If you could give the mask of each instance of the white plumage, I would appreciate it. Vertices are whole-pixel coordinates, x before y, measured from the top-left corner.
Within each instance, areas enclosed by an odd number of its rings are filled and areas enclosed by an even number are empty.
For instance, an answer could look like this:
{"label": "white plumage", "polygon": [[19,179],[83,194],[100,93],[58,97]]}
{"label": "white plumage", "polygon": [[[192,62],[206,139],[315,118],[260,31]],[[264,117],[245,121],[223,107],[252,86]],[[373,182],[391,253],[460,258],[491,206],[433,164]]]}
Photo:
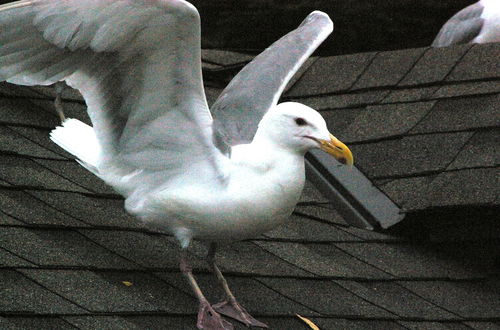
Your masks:
{"label": "white plumage", "polygon": [[67,119],[62,124],[62,125],[51,131],[50,136],[51,140],[76,157],[84,167],[95,174],[98,174],[97,169],[99,159],[101,155],[101,148],[92,127],[76,119]]}

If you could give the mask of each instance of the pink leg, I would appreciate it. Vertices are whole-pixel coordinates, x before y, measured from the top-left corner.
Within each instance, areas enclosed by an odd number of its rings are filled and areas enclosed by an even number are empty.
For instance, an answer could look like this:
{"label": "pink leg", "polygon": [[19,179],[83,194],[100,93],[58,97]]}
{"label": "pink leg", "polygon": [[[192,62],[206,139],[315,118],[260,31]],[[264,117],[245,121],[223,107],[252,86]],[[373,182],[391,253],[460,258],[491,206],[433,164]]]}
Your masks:
{"label": "pink leg", "polygon": [[225,278],[224,277],[215,262],[216,243],[212,243],[210,246],[209,251],[207,258],[212,271],[215,274],[225,293],[226,299],[219,303],[212,306],[216,311],[226,316],[230,317],[243,323],[248,326],[252,326],[265,328],[269,327],[266,324],[259,321],[252,317],[237,301],[230,289]]}
{"label": "pink leg", "polygon": [[184,276],[185,276],[199,301],[200,305],[199,308],[197,324],[198,329],[215,330],[233,330],[234,328],[232,324],[224,320],[211,306],[203,294],[194,277],[192,273],[192,269],[188,264],[186,259],[186,251],[182,249],[182,253],[180,261],[180,268]]}

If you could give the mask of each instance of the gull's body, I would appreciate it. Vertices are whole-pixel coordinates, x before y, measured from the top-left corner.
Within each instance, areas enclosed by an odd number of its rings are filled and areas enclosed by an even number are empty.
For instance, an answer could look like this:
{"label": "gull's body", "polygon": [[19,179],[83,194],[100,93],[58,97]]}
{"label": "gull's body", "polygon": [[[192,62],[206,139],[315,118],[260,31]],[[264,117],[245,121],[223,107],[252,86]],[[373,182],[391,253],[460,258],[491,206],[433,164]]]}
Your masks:
{"label": "gull's body", "polygon": [[256,236],[286,221],[298,200],[304,185],[304,155],[309,149],[320,148],[344,162],[352,164],[352,156],[348,148],[329,133],[321,115],[311,108],[292,102],[277,104],[281,94],[293,75],[334,28],[326,13],[312,12],[298,28],[283,37],[257,57],[238,74],[223,92],[210,111],[205,97],[201,72],[200,19],[196,9],[184,0],[25,0],[0,6],[0,80],[26,85],[51,84],[64,80],[68,85],[79,90],[86,101],[92,127],[72,118],[51,132],[51,139],[76,157],[79,162],[123,195],[127,211],[141,219],[167,230],[177,237],[184,251],[194,238],[212,242],[209,257],[212,269],[226,292],[226,302],[211,307],[198,286],[185,259],[181,257],[181,268],[200,301],[199,329],[229,329],[233,328],[215,310],[249,325],[266,326],[250,316],[236,301],[214,261],[215,242],[240,240]]}
{"label": "gull's body", "polygon": [[[250,145],[244,151],[255,155],[254,159],[249,159],[247,153],[241,158],[235,155],[231,158],[233,162],[228,165],[230,178],[226,188],[214,194],[210,185],[184,185],[165,190],[154,197],[146,207],[150,209],[155,209],[153,217],[149,212],[147,219],[165,227],[166,222],[175,235],[182,240],[184,245],[193,237],[213,241],[233,241],[255,237],[279,225],[289,218],[301,194],[304,183],[304,164],[303,155],[296,155],[279,151],[272,152],[273,159],[260,151],[256,156],[252,151],[258,146]],[[239,154],[238,149],[234,154]]]}
{"label": "gull's body", "polygon": [[432,44],[435,47],[442,47],[454,44],[475,43],[481,43],[500,42],[500,1],[496,0],[479,0],[479,1],[463,9],[457,13],[444,24]]}
{"label": "gull's body", "polygon": [[214,241],[224,241],[239,240],[254,237],[279,225],[289,218],[302,192],[305,180],[304,169],[304,151],[291,151],[274,144],[267,139],[257,136],[251,143],[235,146],[232,150],[230,161],[224,164],[227,177],[227,184],[215,194],[211,183],[201,184],[199,176],[181,179],[182,183],[175,181],[136,209],[129,209],[130,212],[162,226],[168,225],[176,236],[186,242],[193,236],[197,238]]}

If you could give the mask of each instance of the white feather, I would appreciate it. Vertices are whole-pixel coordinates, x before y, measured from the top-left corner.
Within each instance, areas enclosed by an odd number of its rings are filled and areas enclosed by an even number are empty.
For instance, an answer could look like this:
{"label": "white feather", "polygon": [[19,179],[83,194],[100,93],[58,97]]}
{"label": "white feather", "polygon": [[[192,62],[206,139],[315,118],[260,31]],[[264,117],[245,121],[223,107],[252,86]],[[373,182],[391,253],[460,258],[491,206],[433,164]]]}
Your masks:
{"label": "white feather", "polygon": [[66,119],[62,124],[50,132],[50,139],[62,148],[73,155],[79,160],[80,164],[96,175],[97,171],[101,149],[99,143],[92,127],[76,119]]}

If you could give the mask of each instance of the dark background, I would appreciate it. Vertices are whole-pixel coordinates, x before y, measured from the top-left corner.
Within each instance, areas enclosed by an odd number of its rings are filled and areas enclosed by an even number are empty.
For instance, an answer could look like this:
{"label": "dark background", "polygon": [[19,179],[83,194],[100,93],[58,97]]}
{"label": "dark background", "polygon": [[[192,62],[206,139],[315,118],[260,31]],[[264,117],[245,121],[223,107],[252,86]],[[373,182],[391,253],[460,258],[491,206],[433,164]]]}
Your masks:
{"label": "dark background", "polygon": [[332,35],[319,49],[320,55],[331,55],[421,47],[430,45],[442,25],[455,13],[466,6],[475,2],[474,0],[323,0],[225,0],[217,1],[193,0],[192,2],[199,10],[202,21],[202,35],[204,48],[219,48],[245,50],[260,50],[268,46],[278,38],[299,25],[309,12],[317,9],[328,13],[334,22],[335,29]]}
{"label": "dark background", "polygon": [[[429,46],[443,23],[459,10],[474,2],[473,0],[305,0],[191,0],[198,9],[202,19],[202,30],[203,48],[221,48],[255,53],[265,48],[281,36],[298,26],[308,13],[317,9],[324,11],[330,15],[335,25],[335,32],[319,49],[319,55],[330,55],[420,47]],[[0,4],[13,1],[0,0]]]}

